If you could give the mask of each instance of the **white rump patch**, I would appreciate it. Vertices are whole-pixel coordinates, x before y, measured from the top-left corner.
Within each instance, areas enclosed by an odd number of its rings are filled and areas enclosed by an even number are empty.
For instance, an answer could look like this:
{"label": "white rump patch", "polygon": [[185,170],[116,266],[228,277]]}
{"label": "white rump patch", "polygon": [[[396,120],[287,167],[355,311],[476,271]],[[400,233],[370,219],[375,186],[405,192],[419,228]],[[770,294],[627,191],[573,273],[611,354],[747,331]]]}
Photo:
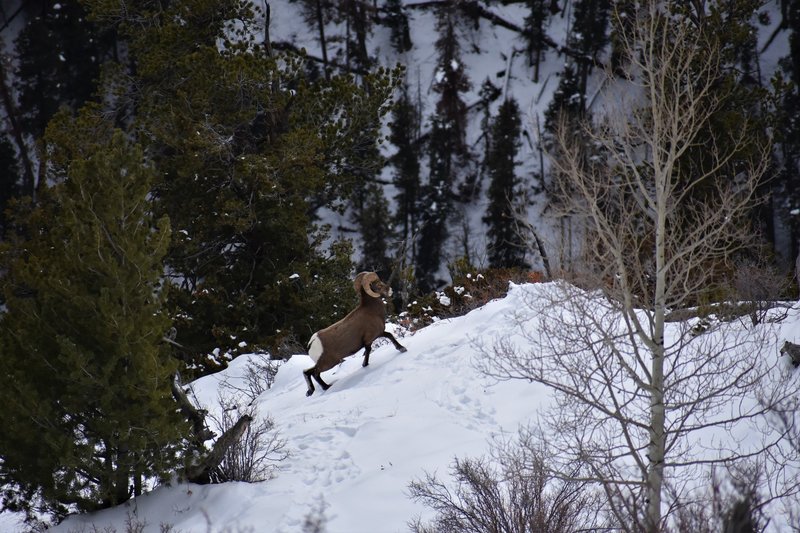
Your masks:
{"label": "white rump patch", "polygon": [[321,356],[323,351],[322,343],[316,332],[309,341],[308,346],[308,354],[314,362],[317,362]]}

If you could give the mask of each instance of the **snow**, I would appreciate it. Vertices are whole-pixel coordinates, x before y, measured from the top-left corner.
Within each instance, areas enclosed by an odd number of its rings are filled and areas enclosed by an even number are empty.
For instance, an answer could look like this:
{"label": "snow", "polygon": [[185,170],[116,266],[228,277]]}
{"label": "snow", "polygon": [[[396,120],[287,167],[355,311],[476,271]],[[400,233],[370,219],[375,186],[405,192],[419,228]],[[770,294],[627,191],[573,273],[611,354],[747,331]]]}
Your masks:
{"label": "snow", "polygon": [[[52,532],[125,530],[130,516],[146,524],[145,532],[161,531],[161,524],[173,525],[173,531],[248,531],[286,533],[299,532],[306,516],[322,507],[328,533],[388,533],[408,530],[406,523],[417,515],[429,516],[430,511],[408,499],[407,484],[431,471],[444,476],[453,458],[485,454],[494,436],[514,434],[520,425],[528,424],[549,401],[548,392],[540,386],[522,381],[496,382],[485,377],[470,364],[480,355],[474,343],[513,334],[518,310],[525,309],[537,286],[512,286],[509,296],[455,319],[438,320],[430,326],[399,339],[409,350],[401,355],[388,342],[372,351],[369,368],[362,368],[359,354],[324,375],[333,388],[307,398],[301,371],[312,364],[308,355],[295,355],[280,368],[272,388],[255,401],[260,416],[271,416],[293,456],[281,464],[274,480],[254,484],[236,483],[204,486],[179,483],[160,487],[122,506],[86,516],[71,517]],[[520,156],[519,174],[527,178],[540,171],[536,124],[543,124],[543,114],[556,89],[565,58],[550,49],[545,55],[537,82],[533,82],[527,60],[515,59],[508,47],[522,44],[518,34],[482,21],[478,30],[463,31],[461,61],[473,87],[463,96],[468,105],[477,101],[482,82],[487,79],[519,100],[526,137]],[[437,67],[435,16],[428,10],[408,9],[413,49],[400,55],[392,49],[387,28],[375,27],[369,49],[385,64],[407,64],[409,87],[422,98],[422,113],[428,116],[438,97],[432,87],[442,73]],[[271,40],[290,42],[316,56],[321,55],[315,33],[304,26],[299,4],[280,0],[271,3]],[[221,386],[243,382],[248,363],[257,355],[242,355],[225,371],[192,384],[197,399],[210,410],[217,409]],[[769,26],[758,31],[762,81],[766,81],[788,49],[785,31],[767,45],[767,39],[780,20],[777,0],[764,6],[772,13]],[[476,264],[485,258],[482,217],[488,204],[484,195],[464,210]],[[561,13],[548,20],[547,35],[560,45],[566,42],[569,17]],[[553,251],[559,228],[541,228],[542,204],[533,203],[528,216]],[[616,95],[614,89],[600,86],[601,75],[591,77],[587,91],[597,108]],[[777,328],[782,339],[800,343],[800,318],[794,317]],[[522,21],[526,14],[520,5],[497,5],[490,9],[507,20]],[[471,113],[467,141],[478,150],[482,133],[480,112]],[[28,531],[14,514],[0,512],[0,532]],[[322,217],[336,230],[348,227],[346,216],[331,212]],[[445,250],[452,258],[462,252]],[[397,336],[404,330],[390,327]],[[390,185],[386,197],[393,198]]]}
{"label": "snow", "polygon": [[[408,498],[408,484],[434,472],[447,481],[447,471],[455,457],[477,457],[487,453],[493,438],[513,436],[521,426],[527,426],[550,401],[550,394],[542,386],[524,381],[493,381],[477,370],[475,363],[481,357],[479,346],[508,335],[512,342],[524,342],[517,327],[521,318],[524,330],[536,330],[535,314],[526,312],[551,284],[511,285],[508,297],[492,301],[462,317],[441,320],[410,335],[394,325],[389,326],[409,352],[400,354],[388,341],[373,349],[370,366],[362,369],[360,353],[348,358],[337,368],[322,375],[333,387],[307,398],[302,370],[312,365],[308,355],[295,354],[279,368],[273,386],[255,399],[258,416],[271,416],[292,456],[280,464],[274,478],[260,483],[231,483],[204,486],[180,483],[160,487],[121,506],[89,515],[73,516],[50,530],[54,533],[82,531],[125,531],[126,519],[145,524],[144,532],[160,532],[162,524],[171,525],[174,531],[246,531],[289,533],[301,531],[306,517],[322,508],[328,533],[387,533],[408,531],[407,522],[417,516],[430,517],[431,511]],[[218,411],[220,391],[248,390],[244,381],[249,363],[258,355],[245,355],[235,359],[226,371],[202,378],[191,385],[197,401],[212,412]],[[800,311],[794,308],[785,322],[769,325],[778,337],[792,341],[800,340]],[[0,515],[0,531],[19,531],[9,515]],[[241,394],[234,398],[244,410],[250,399]],[[770,531],[780,531],[780,517],[773,517]]]}
{"label": "snow", "polygon": [[[171,524],[176,531],[220,531],[298,532],[306,516],[324,502],[328,533],[371,533],[407,531],[406,522],[427,510],[406,497],[408,484],[428,472],[444,474],[454,457],[482,455],[494,436],[515,434],[520,424],[526,424],[548,397],[545,389],[526,382],[495,382],[481,375],[471,364],[478,355],[473,340],[512,333],[513,323],[509,318],[523,303],[533,286],[514,287],[507,298],[493,301],[465,316],[446,320],[399,339],[409,351],[400,355],[388,341],[372,351],[369,368],[362,368],[360,354],[347,359],[340,367],[322,375],[333,386],[306,399],[302,370],[312,365],[310,357],[297,354],[279,368],[273,387],[256,399],[259,414],[271,416],[293,456],[282,463],[274,479],[256,484],[234,483],[206,486],[181,483],[158,488],[119,507],[90,515],[71,517],[51,531],[60,532],[113,528],[122,532],[129,513],[147,524],[145,532],[158,532],[161,524]],[[226,371],[197,380],[192,387],[199,404],[215,409],[220,388],[225,382],[234,387],[242,383],[251,355],[237,357]],[[249,400],[239,398],[243,408]]]}

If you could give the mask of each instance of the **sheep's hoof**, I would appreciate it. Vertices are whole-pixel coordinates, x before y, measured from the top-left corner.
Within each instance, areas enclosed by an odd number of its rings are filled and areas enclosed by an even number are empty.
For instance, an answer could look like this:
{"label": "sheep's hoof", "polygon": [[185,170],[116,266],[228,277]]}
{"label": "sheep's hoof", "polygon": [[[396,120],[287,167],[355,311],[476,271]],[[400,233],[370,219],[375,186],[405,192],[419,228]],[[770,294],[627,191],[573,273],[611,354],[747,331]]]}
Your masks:
{"label": "sheep's hoof", "polygon": [[407,352],[407,349],[404,347],[402,346],[398,348],[401,353],[403,353]]}
{"label": "sheep's hoof", "polygon": [[306,392],[306,396],[309,397],[315,392],[313,390],[309,390]]}
{"label": "sheep's hoof", "polygon": [[367,367],[369,364],[369,362],[367,361],[363,361],[362,363],[362,367]]}

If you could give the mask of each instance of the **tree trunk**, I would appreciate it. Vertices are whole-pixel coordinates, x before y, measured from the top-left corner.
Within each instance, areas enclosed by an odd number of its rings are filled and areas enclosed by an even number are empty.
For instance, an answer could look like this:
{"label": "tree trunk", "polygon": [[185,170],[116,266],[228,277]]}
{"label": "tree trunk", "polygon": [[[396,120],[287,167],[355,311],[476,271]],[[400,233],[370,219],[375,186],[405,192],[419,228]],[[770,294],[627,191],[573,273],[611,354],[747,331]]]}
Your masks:
{"label": "tree trunk", "polygon": [[199,447],[206,441],[214,437],[214,433],[208,429],[205,423],[205,419],[206,411],[197,409],[188,398],[182,389],[180,383],[180,377],[176,374],[171,385],[172,394],[179,406],[181,412],[192,425],[192,431],[195,438],[195,445]]}
{"label": "tree trunk", "polygon": [[23,175],[24,179],[22,190],[24,194],[28,195],[35,200],[35,178],[27,146],[25,143],[23,133],[17,117],[17,110],[5,76],[5,63],[0,59],[0,92],[2,93],[3,103],[10,122],[13,137],[17,146],[22,164]]}
{"label": "tree trunk", "polygon": [[322,6],[322,0],[316,0],[316,11],[318,26],[324,74],[326,79],[329,79],[330,74],[329,71],[329,65],[327,53],[327,44],[324,26],[324,14]]}
{"label": "tree trunk", "polygon": [[201,484],[211,483],[214,479],[214,473],[224,458],[227,451],[238,442],[253,420],[251,416],[244,415],[229,429],[218,438],[210,452],[205,452],[204,442],[214,437],[214,433],[207,428],[205,421],[206,411],[196,408],[187,397],[180,385],[180,379],[177,373],[172,383],[172,393],[179,405],[181,412],[192,423],[194,438],[194,447],[203,454],[201,460],[194,464],[187,466],[184,472],[184,476],[188,481]]}
{"label": "tree trunk", "polygon": [[200,484],[207,484],[213,481],[213,474],[224,458],[227,451],[240,440],[242,436],[249,426],[253,419],[248,415],[243,415],[236,424],[226,431],[215,443],[211,451],[204,458],[200,463],[188,466],[185,472],[186,479],[192,482]]}
{"label": "tree trunk", "polygon": [[671,165],[661,175],[656,171],[655,255],[656,277],[654,299],[653,332],[652,345],[650,349],[652,355],[650,393],[650,440],[648,448],[648,469],[646,483],[647,494],[645,528],[650,533],[660,532],[661,508],[665,452],[664,358],[665,354],[664,339],[666,308],[666,222],[669,199],[663,196],[667,188],[666,183],[670,179]]}

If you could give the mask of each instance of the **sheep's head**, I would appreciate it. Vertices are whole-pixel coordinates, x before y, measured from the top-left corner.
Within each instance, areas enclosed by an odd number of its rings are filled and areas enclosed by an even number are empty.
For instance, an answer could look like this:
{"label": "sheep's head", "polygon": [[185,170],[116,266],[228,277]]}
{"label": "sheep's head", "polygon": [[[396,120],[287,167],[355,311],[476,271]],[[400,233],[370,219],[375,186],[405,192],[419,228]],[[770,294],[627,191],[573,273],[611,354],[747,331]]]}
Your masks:
{"label": "sheep's head", "polygon": [[367,295],[374,298],[385,297],[390,297],[392,294],[392,288],[387,284],[383,283],[375,272],[360,272],[355,278],[354,283],[354,287],[357,293],[363,288]]}

